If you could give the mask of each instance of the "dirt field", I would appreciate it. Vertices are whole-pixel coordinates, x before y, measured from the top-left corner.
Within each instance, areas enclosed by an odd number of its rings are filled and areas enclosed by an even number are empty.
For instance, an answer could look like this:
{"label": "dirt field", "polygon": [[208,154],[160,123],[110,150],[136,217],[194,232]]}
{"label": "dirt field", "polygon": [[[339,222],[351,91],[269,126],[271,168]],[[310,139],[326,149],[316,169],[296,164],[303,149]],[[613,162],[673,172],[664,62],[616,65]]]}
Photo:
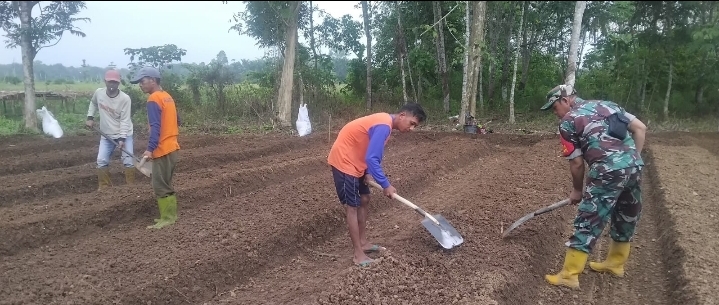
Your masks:
{"label": "dirt field", "polygon": [[[570,235],[574,206],[536,217],[502,241],[500,231],[525,214],[562,199],[569,193],[570,181],[566,161],[557,157],[560,148],[555,136],[481,135],[475,139],[460,133],[415,132],[391,137],[383,164],[398,193],[432,213],[444,215],[465,238],[464,245],[445,252],[420,224],[421,218],[410,209],[374,190],[369,227],[370,240],[388,248],[374,265],[364,269],[352,265],[350,242],[325,158],[330,146],[326,133],[299,139],[275,135],[257,137],[182,136],[180,161],[175,176],[180,215],[177,224],[159,231],[145,229],[158,214],[149,180],[139,174],[136,185],[125,185],[117,155],[112,164],[114,188],[99,194],[94,168],[98,137],[23,140],[19,138],[0,139],[0,304],[517,304],[678,304],[716,304],[717,263],[719,206],[716,197],[719,139],[716,135],[651,135],[646,156],[648,165],[644,180],[645,208],[624,279],[618,279],[586,270],[580,278],[581,290],[559,289],[544,283],[543,275],[560,269],[566,237]],[[607,245],[604,237],[591,257],[603,256]],[[147,138],[137,138],[135,152],[142,153]]]}

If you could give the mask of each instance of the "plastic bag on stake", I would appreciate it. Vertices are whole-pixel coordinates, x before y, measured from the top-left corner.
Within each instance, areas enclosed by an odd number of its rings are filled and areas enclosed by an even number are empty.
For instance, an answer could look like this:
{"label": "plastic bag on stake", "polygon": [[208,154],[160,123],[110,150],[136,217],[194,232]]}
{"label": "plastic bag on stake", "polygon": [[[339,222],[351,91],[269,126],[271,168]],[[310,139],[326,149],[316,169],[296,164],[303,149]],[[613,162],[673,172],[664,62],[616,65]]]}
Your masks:
{"label": "plastic bag on stake", "polygon": [[55,138],[59,138],[63,136],[63,131],[58,121],[55,119],[53,115],[44,105],[37,114],[42,116],[42,128],[44,133],[51,136]]}
{"label": "plastic bag on stake", "polygon": [[310,134],[312,130],[307,107],[307,104],[303,104],[299,106],[298,118],[296,122],[296,126],[298,133],[300,137]]}

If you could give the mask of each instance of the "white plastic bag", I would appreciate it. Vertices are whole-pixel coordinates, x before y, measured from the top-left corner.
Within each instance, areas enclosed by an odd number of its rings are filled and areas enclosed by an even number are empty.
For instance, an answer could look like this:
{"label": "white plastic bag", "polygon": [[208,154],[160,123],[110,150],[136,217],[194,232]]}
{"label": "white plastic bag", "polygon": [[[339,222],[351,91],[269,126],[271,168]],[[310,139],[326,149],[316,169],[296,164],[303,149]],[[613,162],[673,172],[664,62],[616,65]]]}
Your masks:
{"label": "white plastic bag", "polygon": [[299,107],[298,118],[296,122],[296,127],[300,137],[310,134],[312,130],[307,107],[305,103]]}
{"label": "white plastic bag", "polygon": [[63,131],[58,121],[54,117],[52,113],[44,106],[40,109],[36,110],[37,116],[38,114],[38,119],[42,119],[42,128],[45,134],[52,136],[55,138],[59,138],[63,136]]}

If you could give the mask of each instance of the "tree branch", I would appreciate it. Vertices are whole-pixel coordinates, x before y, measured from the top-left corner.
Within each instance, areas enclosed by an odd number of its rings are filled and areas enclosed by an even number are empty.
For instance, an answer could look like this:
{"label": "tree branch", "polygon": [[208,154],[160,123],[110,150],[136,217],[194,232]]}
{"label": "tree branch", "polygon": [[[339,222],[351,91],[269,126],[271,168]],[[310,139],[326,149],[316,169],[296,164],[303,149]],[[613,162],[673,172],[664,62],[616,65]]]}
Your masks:
{"label": "tree branch", "polygon": [[54,43],[50,45],[35,47],[35,52],[33,53],[37,54],[41,49],[54,46],[58,44],[61,40],[64,35],[59,37],[58,37],[57,41]]}
{"label": "tree branch", "polygon": [[[448,17],[458,6],[459,8],[459,4],[456,4],[447,14],[442,17],[430,27],[433,28],[438,24]],[[420,37],[429,31],[430,30],[429,28],[422,33],[418,36]]]}
{"label": "tree branch", "polygon": [[[44,21],[39,27],[37,27],[35,28],[41,29],[47,26],[47,25],[50,21],[52,18],[52,16],[55,16],[59,10],[60,9],[60,5],[58,4],[59,5],[55,5],[54,10],[48,17],[47,12],[43,13],[42,8],[40,8],[41,13],[39,17],[38,15],[38,19]],[[45,18],[43,20],[43,17],[47,17]]]}
{"label": "tree branch", "polygon": [[284,24],[287,28],[289,25],[289,23],[283,17],[282,19],[282,15],[272,4],[275,2],[271,1],[266,1],[272,10],[275,11],[275,12],[279,18]]}

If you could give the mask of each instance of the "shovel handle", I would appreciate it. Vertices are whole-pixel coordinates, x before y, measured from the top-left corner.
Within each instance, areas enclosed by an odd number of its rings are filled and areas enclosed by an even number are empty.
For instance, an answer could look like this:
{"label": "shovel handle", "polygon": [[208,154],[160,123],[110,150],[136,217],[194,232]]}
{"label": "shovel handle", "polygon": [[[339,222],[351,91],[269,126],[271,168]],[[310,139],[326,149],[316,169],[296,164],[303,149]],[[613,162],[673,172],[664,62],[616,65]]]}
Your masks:
{"label": "shovel handle", "polygon": [[[119,143],[113,139],[111,138],[94,126],[92,126],[93,129],[98,132],[107,139],[111,141],[114,144],[119,147]],[[137,160],[137,158],[131,153],[127,151],[124,147],[120,147],[121,150],[130,156],[131,156]],[[143,161],[139,161],[143,163],[145,162]]]}
{"label": "shovel handle", "polygon": [[[418,213],[430,219],[434,224],[439,225],[439,222],[431,215],[419,207],[408,200],[395,193],[394,193],[392,197],[398,201],[408,206],[413,209]],[[383,188],[378,184],[374,181],[369,181],[368,184],[378,189],[383,190]]]}

